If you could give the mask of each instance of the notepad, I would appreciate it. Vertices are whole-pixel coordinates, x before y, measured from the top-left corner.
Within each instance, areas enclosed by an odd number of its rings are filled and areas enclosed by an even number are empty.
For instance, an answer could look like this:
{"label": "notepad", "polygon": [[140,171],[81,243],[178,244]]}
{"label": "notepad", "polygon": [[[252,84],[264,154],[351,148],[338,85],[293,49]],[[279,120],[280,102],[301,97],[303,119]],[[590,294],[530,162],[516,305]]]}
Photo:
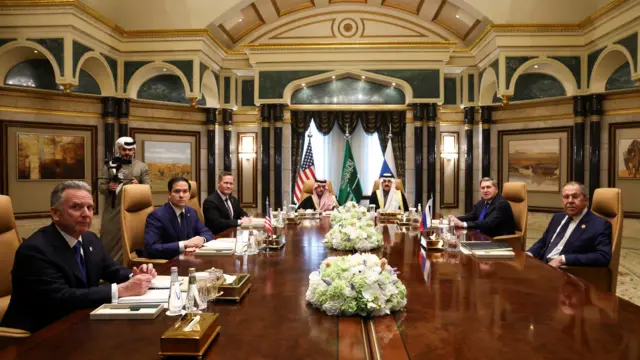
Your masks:
{"label": "notepad", "polygon": [[118,300],[118,304],[156,304],[167,303],[169,298],[170,289],[150,289],[144,294],[139,296],[135,296],[123,297]]}
{"label": "notepad", "polygon": [[477,251],[481,250],[484,251],[503,250],[507,250],[511,251],[511,246],[507,242],[495,241],[478,241],[474,242],[461,242],[461,246],[465,247],[471,251]]}
{"label": "notepad", "polygon": [[234,250],[236,239],[234,238],[221,238],[215,240],[209,241],[204,244],[202,249],[221,250],[231,251]]}
{"label": "notepad", "polygon": [[484,259],[505,259],[514,258],[516,254],[512,251],[508,250],[494,250],[484,251],[480,250],[478,251],[473,251],[472,253],[474,257]]}

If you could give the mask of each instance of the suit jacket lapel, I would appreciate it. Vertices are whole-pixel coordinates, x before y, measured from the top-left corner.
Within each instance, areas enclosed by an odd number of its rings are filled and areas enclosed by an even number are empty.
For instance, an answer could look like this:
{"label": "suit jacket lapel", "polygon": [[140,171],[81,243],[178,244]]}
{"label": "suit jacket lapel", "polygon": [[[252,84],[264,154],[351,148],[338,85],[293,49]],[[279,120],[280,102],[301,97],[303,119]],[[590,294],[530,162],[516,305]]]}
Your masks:
{"label": "suit jacket lapel", "polygon": [[[52,236],[55,240],[55,245],[57,249],[58,255],[62,261],[64,265],[71,269],[75,276],[78,282],[81,284],[87,285],[82,274],[82,272],[75,256],[74,250],[70,248],[68,243],[60,232],[52,222],[48,230]],[[86,259],[85,261],[85,267],[86,265]]]}
{"label": "suit jacket lapel", "polygon": [[[164,204],[165,208],[168,213],[169,220],[173,228],[175,233],[178,237],[185,236],[185,234],[183,234],[182,229],[178,220],[178,218],[173,208],[169,202],[168,202]],[[183,239],[178,239],[181,240],[185,240]]]}
{"label": "suit jacket lapel", "polygon": [[83,235],[82,240],[83,238],[83,245],[84,259],[86,271],[87,281],[87,285],[92,284],[97,284],[99,279],[95,279],[94,273],[95,267],[94,265],[96,264],[93,252],[93,248],[91,244],[90,245],[89,235]]}
{"label": "suit jacket lapel", "polygon": [[589,208],[585,214],[577,224],[567,240],[561,252],[563,254],[572,247],[575,243],[575,239],[581,237],[584,232],[587,231],[588,225],[591,215]]}
{"label": "suit jacket lapel", "polygon": [[219,207],[223,216],[223,218],[227,220],[231,220],[231,218],[228,209],[217,190],[216,190],[214,195],[214,199]]}

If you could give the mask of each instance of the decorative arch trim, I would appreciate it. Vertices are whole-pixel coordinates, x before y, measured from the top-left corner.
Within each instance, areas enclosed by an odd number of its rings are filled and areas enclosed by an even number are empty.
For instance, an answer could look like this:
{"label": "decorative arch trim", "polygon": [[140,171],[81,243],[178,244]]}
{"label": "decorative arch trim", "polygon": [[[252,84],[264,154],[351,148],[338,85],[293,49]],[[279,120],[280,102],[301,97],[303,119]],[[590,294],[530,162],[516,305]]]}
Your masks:
{"label": "decorative arch trim", "polygon": [[[519,77],[524,73],[533,72],[546,74],[555,78],[561,82],[568,96],[572,96],[578,93],[579,85],[570,69],[560,62],[550,58],[542,57],[527,61],[516,70],[510,82],[506,93],[512,95],[515,90],[515,85]],[[538,64],[538,68],[534,67]],[[535,72],[530,70],[535,69]]]}
{"label": "decorative arch trim", "polygon": [[293,81],[287,85],[284,91],[284,99],[288,105],[291,105],[291,100],[292,96],[295,91],[304,87],[303,84],[306,86],[316,85],[322,83],[333,81],[335,75],[335,79],[347,77],[361,78],[365,76],[366,81],[377,83],[390,86],[395,83],[395,87],[401,90],[405,95],[405,105],[412,102],[413,98],[413,91],[409,83],[403,80],[364,71],[358,70],[338,70]]}
{"label": "decorative arch trim", "polygon": [[202,76],[203,76],[201,87],[201,91],[206,101],[206,107],[220,108],[220,99],[218,90],[218,86],[216,78],[212,70],[207,69]]}
{"label": "decorative arch trim", "polygon": [[165,75],[170,74],[178,76],[183,84],[187,98],[194,96],[193,95],[190,90],[189,82],[185,75],[174,65],[160,61],[156,61],[143,66],[135,72],[129,81],[126,91],[127,97],[136,99],[139,88],[148,80],[158,75]]}
{"label": "decorative arch trim", "polygon": [[491,105],[493,102],[493,96],[498,90],[498,79],[495,70],[490,65],[483,73],[480,85],[479,92],[479,105]]}
{"label": "decorative arch trim", "polygon": [[[40,58],[43,56],[51,63],[54,73],[56,82],[61,82],[62,78],[60,70],[60,66],[51,52],[41,45],[33,41],[21,40],[17,40],[8,43],[0,47],[0,78],[3,82],[9,70],[19,63],[28,60]],[[33,53],[36,49],[42,56]]]}
{"label": "decorative arch trim", "polygon": [[606,90],[606,84],[611,75],[626,61],[630,64],[632,79],[638,78],[638,73],[634,71],[633,59],[630,53],[624,46],[617,44],[613,44],[605,48],[601,53],[595,63],[589,81],[590,85],[589,90],[594,93],[603,92]]}
{"label": "decorative arch trim", "polygon": [[91,51],[84,54],[79,60],[74,76],[74,82],[79,82],[80,69],[82,69],[88,72],[95,79],[99,86],[102,96],[116,96],[116,86],[113,74],[109,65],[105,58],[98,52],[94,51]]}

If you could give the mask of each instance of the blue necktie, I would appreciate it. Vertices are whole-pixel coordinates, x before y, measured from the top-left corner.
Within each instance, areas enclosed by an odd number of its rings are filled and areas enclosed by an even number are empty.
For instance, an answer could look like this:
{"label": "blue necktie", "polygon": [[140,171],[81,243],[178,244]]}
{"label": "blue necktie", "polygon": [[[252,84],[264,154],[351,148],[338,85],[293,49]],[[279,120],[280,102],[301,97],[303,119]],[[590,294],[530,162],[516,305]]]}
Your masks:
{"label": "blue necktie", "polygon": [[81,270],[85,284],[87,283],[86,274],[86,268],[84,260],[81,251],[82,243],[78,240],[74,246],[74,248],[75,256]]}
{"label": "blue necktie", "polygon": [[[478,219],[478,221],[482,221],[484,218],[486,214],[487,209],[489,204],[488,202],[485,202],[485,204],[481,213]],[[480,229],[476,229],[476,232],[480,232]]]}
{"label": "blue necktie", "polygon": [[573,219],[569,218],[564,218],[566,219],[564,223],[560,228],[555,236],[550,243],[546,250],[545,250],[543,259],[545,262],[548,256],[558,245],[560,241],[564,238],[569,226]]}

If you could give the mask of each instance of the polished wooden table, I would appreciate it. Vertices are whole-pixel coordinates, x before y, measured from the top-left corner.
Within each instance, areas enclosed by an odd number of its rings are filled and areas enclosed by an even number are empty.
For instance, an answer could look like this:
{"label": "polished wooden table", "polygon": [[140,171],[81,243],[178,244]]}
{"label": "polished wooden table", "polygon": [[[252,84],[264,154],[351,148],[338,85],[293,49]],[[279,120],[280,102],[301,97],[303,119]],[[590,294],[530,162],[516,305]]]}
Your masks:
{"label": "polished wooden table", "polygon": [[[354,317],[342,318],[327,316],[308,305],[305,299],[309,275],[328,256],[346,254],[325,249],[320,241],[331,226],[326,217],[320,221],[306,220],[299,226],[285,228],[287,243],[283,249],[253,256],[182,256],[159,268],[160,274],[168,274],[170,266],[178,266],[181,275],[186,275],[190,266],[200,271],[212,267],[221,268],[227,273],[250,273],[253,287],[241,302],[215,301],[207,311],[220,313],[221,333],[205,356],[209,359],[554,359],[640,359],[640,307],[607,293],[600,292],[577,279],[519,252],[514,260],[490,261],[481,262],[472,257],[458,253],[428,252],[421,246],[418,232],[383,226],[384,247],[375,252],[401,271],[400,278],[407,287],[408,301],[406,309],[391,316],[368,319]],[[88,315],[91,310],[78,311],[22,341],[0,350],[0,358],[37,359],[61,358],[68,359],[158,359],[160,335],[177,319],[162,314],[154,320],[89,321]],[[478,233],[464,233],[466,240],[488,240]]]}

